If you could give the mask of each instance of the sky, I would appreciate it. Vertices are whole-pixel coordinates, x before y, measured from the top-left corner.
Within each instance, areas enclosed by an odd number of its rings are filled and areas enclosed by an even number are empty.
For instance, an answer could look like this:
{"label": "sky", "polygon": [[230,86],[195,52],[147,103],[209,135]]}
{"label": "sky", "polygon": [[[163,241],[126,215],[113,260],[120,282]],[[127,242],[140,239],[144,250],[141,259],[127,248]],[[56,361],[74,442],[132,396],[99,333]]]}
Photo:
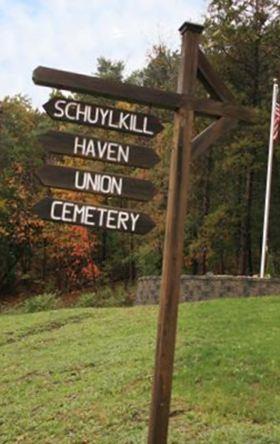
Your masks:
{"label": "sky", "polygon": [[148,53],[154,43],[164,42],[172,49],[180,48],[180,36],[177,30],[185,20],[202,24],[207,8],[207,0],[0,0],[0,101],[7,95],[12,96],[19,93],[26,95],[31,98],[33,106],[40,108],[49,96],[50,89],[33,85],[31,72],[39,65],[86,74],[95,74],[97,58],[101,56],[115,60],[124,60],[126,67],[126,74],[143,67]]}

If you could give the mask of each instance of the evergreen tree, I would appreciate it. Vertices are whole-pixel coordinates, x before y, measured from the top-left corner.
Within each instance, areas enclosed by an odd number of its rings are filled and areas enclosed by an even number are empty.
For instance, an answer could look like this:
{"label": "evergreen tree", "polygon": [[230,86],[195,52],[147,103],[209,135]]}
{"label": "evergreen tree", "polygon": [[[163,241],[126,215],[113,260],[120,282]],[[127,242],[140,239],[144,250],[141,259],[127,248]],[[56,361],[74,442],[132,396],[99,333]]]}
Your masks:
{"label": "evergreen tree", "polygon": [[[230,259],[222,268],[231,273],[250,274],[258,272],[259,254],[264,196],[264,188],[266,165],[272,78],[279,74],[279,4],[270,0],[248,0],[244,1],[214,0],[210,3],[204,36],[204,48],[212,63],[232,90],[240,103],[257,107],[259,111],[259,119],[257,124],[253,126],[241,125],[213,150],[214,166],[211,176],[212,188],[209,216],[224,208],[227,214],[234,215],[230,231],[231,249],[227,238],[223,241],[227,247],[225,251],[235,251],[235,260]],[[206,241],[201,234],[200,244]],[[211,232],[208,239],[211,244]],[[203,227],[201,231],[206,235]]]}

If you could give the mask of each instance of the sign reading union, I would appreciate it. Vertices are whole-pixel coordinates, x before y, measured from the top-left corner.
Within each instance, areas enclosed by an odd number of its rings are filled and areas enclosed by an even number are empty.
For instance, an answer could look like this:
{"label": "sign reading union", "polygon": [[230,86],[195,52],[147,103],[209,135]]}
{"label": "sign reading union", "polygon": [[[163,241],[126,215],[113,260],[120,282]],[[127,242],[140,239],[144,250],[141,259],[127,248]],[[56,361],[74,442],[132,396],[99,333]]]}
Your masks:
{"label": "sign reading union", "polygon": [[149,216],[140,212],[123,209],[101,206],[87,204],[46,197],[33,206],[33,211],[43,219],[53,221],[85,226],[89,228],[102,228],[116,231],[129,232],[137,234],[146,234],[156,225]]}
{"label": "sign reading union", "polygon": [[67,189],[80,192],[85,192],[97,194],[121,196],[122,197],[144,201],[150,200],[155,194],[156,190],[152,182],[142,179],[132,178],[117,174],[90,171],[73,168],[50,165],[45,165],[36,171],[37,178],[39,178],[43,185],[58,188]]}
{"label": "sign reading union", "polygon": [[120,109],[72,100],[58,97],[54,97],[43,105],[44,108],[47,113],[52,119],[97,127],[125,132],[142,136],[152,137],[159,133],[163,128],[159,120],[153,115],[128,111]]}

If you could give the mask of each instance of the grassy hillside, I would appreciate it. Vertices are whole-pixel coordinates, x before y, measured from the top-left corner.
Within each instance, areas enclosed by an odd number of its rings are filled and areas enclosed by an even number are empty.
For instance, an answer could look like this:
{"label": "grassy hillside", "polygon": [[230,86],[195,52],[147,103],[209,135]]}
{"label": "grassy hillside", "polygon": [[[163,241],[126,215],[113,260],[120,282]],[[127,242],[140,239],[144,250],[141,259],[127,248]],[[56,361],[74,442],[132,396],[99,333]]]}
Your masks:
{"label": "grassy hillside", "polygon": [[[156,329],[157,307],[137,307],[120,309],[72,309],[21,315],[0,315],[0,443],[48,444],[79,443],[126,444],[146,443],[146,438]],[[280,443],[280,297],[268,297],[264,298],[233,299],[181,304],[180,311],[169,443],[231,443],[261,443],[265,444]]]}

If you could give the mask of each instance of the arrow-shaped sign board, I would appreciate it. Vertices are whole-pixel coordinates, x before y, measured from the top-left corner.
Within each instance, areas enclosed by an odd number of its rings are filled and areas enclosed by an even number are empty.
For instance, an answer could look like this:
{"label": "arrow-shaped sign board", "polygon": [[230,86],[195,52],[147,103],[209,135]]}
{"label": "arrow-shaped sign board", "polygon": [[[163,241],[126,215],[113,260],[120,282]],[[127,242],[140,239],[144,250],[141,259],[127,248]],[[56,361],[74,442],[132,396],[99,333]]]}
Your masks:
{"label": "arrow-shaped sign board", "polygon": [[89,160],[95,160],[141,168],[151,168],[158,163],[160,159],[153,149],[147,147],[134,145],[107,140],[102,140],[98,138],[90,137],[82,135],[63,132],[49,131],[39,136],[39,140],[46,151],[53,153],[60,154],[82,158]]}
{"label": "arrow-shaped sign board", "polygon": [[56,120],[102,128],[109,130],[115,130],[141,136],[153,137],[163,129],[163,127],[157,117],[152,115],[128,111],[121,109],[104,106],[58,97],[54,97],[46,103],[43,106],[47,113],[52,119]]}
{"label": "arrow-shaped sign board", "polygon": [[140,212],[104,206],[91,205],[83,203],[68,201],[47,197],[33,206],[33,211],[41,218],[46,220],[84,226],[90,228],[100,229],[101,228],[115,231],[128,232],[136,234],[145,234],[154,228],[155,224],[149,216]]}
{"label": "arrow-shaped sign board", "polygon": [[50,165],[44,165],[35,173],[43,185],[51,187],[66,189],[79,192],[85,192],[97,194],[116,196],[143,201],[148,201],[155,195],[156,190],[151,181],[144,180],[111,173],[97,172]]}

